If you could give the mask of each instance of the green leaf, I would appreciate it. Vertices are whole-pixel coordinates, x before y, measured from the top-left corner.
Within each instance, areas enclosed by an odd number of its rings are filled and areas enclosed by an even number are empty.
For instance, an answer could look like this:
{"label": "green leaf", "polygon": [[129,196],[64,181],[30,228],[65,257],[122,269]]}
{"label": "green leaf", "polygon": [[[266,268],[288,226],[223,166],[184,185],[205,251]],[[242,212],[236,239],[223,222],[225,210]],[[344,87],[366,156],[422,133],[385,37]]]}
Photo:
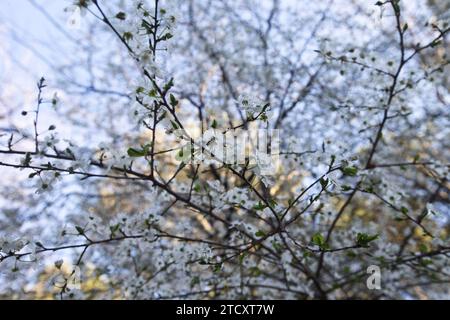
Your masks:
{"label": "green leaf", "polygon": [[212,128],[216,129],[218,124],[217,125],[217,121],[214,119],[211,125]]}
{"label": "green leaf", "polygon": [[63,264],[63,260],[61,259],[59,260],[58,260],[54,262],[54,266],[58,269],[62,269],[61,268]]}
{"label": "green leaf", "polygon": [[378,239],[379,235],[377,234],[373,235],[369,235],[365,233],[358,233],[356,239],[357,246],[358,245],[364,247],[368,247],[368,244],[373,241],[377,239]]}
{"label": "green leaf", "polygon": [[342,185],[341,188],[342,191],[348,191],[352,189],[350,186],[346,185]]}
{"label": "green leaf", "polygon": [[246,256],[246,253],[241,253],[239,256],[239,264],[242,264]]}
{"label": "green leaf", "polygon": [[400,0],[392,0],[392,2],[391,2],[393,6],[395,12],[398,16],[400,13],[400,6],[399,4]]}
{"label": "green leaf", "polygon": [[341,171],[342,171],[344,175],[349,176],[356,176],[358,172],[358,169],[356,167],[352,166],[348,167],[346,167],[341,169]]}
{"label": "green leaf", "polygon": [[174,121],[170,120],[171,123],[173,128],[176,130],[179,128],[178,126]]}
{"label": "green leaf", "polygon": [[195,184],[193,188],[194,191],[198,193],[199,192],[201,191],[201,187],[200,184]]}
{"label": "green leaf", "polygon": [[440,43],[441,45],[441,41],[440,40],[436,40],[431,43],[431,47],[433,48],[439,45]]}
{"label": "green leaf", "polygon": [[268,199],[268,202],[271,208],[275,208],[277,205],[277,203],[275,199],[271,198],[272,199]]}
{"label": "green leaf", "polygon": [[331,168],[334,164],[336,159],[336,157],[333,153],[333,155],[331,155],[330,159],[331,157],[331,159],[329,167]]}
{"label": "green leaf", "polygon": [[190,286],[191,284],[191,288],[200,283],[200,278],[197,276],[196,276],[192,278],[191,281]]}
{"label": "green leaf", "polygon": [[401,210],[401,212],[405,215],[407,215],[409,211],[408,208],[407,208],[403,206],[402,206],[400,210]]}
{"label": "green leaf", "polygon": [[312,237],[311,242],[312,240],[312,243],[322,248],[324,246],[325,242],[325,240],[322,234],[318,233],[315,233]]}
{"label": "green leaf", "polygon": [[176,107],[178,105],[178,101],[173,94],[170,94],[169,97],[170,104],[172,107]]}
{"label": "green leaf", "polygon": [[31,153],[27,152],[25,155],[25,160],[24,158],[23,164],[24,166],[28,166],[30,165],[32,160]]}
{"label": "green leaf", "polygon": [[166,41],[172,38],[174,36],[170,33],[166,33],[165,35],[160,38],[161,39],[159,40]]}
{"label": "green leaf", "polygon": [[325,178],[321,178],[320,181],[321,187],[322,185],[322,189],[326,189],[326,188],[328,184],[329,180]]}
{"label": "green leaf", "polygon": [[254,210],[259,211],[263,210],[267,207],[263,202],[259,201],[258,204],[254,205],[253,208]]}
{"label": "green leaf", "polygon": [[43,244],[40,242],[35,242],[35,245],[41,248],[44,248]]}
{"label": "green leaf", "polygon": [[167,113],[168,112],[164,111],[162,113],[158,118],[158,122],[161,121],[166,117]]}
{"label": "green leaf", "polygon": [[28,178],[32,179],[33,178],[39,173],[37,172],[33,172],[29,174]]}
{"label": "green leaf", "polygon": [[123,37],[125,41],[129,41],[133,39],[133,34],[130,32],[124,32],[123,35]]}
{"label": "green leaf", "polygon": [[79,226],[75,226],[75,228],[80,235],[83,235],[85,232],[83,228]]}
{"label": "green leaf", "polygon": [[143,157],[147,155],[148,154],[148,150],[144,150],[144,149],[139,150],[134,148],[129,148],[127,151],[128,156],[133,157]]}
{"label": "green leaf", "polygon": [[141,94],[145,92],[145,88],[141,86],[140,86],[136,88],[136,91],[135,89],[136,94]]}
{"label": "green leaf", "polygon": [[267,122],[268,120],[268,118],[265,112],[260,115],[260,120],[264,122]]}
{"label": "green leaf", "polygon": [[120,20],[125,20],[126,18],[126,14],[124,12],[121,12],[117,13],[115,17]]}
{"label": "green leaf", "polygon": [[177,160],[181,160],[182,159],[184,155],[184,151],[183,148],[179,150],[177,154],[177,158],[178,156]]}
{"label": "green leaf", "polygon": [[275,250],[280,252],[281,250],[282,252],[282,246],[276,241],[272,241],[271,243],[273,247]]}
{"label": "green leaf", "polygon": [[428,248],[427,245],[426,245],[422,243],[420,244],[419,245],[419,251],[422,253],[426,253],[428,252]]}
{"label": "green leaf", "polygon": [[173,87],[174,83],[174,79],[173,77],[164,85],[163,89],[166,93],[168,91]]}
{"label": "green leaf", "polygon": [[263,231],[259,230],[255,233],[256,238],[257,237],[264,237],[266,235]]}
{"label": "green leaf", "polygon": [[425,267],[431,264],[432,264],[432,260],[430,259],[421,259],[420,262],[421,265]]}
{"label": "green leaf", "polygon": [[214,265],[213,269],[213,273],[217,273],[221,271],[222,267],[222,264],[220,263],[218,263]]}
{"label": "green leaf", "polygon": [[254,266],[255,267],[252,267],[249,269],[250,273],[251,276],[256,277],[260,276],[261,275],[261,271],[258,267]]}

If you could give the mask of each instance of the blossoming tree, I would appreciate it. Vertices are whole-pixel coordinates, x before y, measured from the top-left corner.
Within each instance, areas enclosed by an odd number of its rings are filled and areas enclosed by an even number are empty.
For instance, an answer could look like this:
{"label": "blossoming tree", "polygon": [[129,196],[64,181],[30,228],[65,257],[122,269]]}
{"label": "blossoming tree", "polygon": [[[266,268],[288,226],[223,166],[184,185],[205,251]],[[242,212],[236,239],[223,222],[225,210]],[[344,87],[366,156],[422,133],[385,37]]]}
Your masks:
{"label": "blossoming tree", "polygon": [[[79,0],[69,9],[75,24],[86,22],[107,45],[97,48],[95,42],[79,50],[88,52],[85,68],[91,80],[62,83],[63,89],[76,88],[83,90],[73,95],[79,105],[52,93],[44,77],[37,82],[37,105],[18,111],[17,116],[31,124],[29,132],[1,132],[0,165],[5,172],[15,170],[29,178],[16,183],[20,189],[32,182],[34,194],[15,196],[5,184],[5,217],[9,202],[21,204],[11,215],[27,217],[2,230],[0,241],[0,268],[31,296],[39,282],[48,284],[44,291],[62,298],[258,298],[305,299],[449,297],[449,147],[448,33],[448,13],[433,18],[423,1],[351,1],[346,4],[325,1],[312,5],[306,1],[141,1],[124,1],[117,4],[99,0]],[[59,125],[42,126],[43,111],[53,108],[75,128],[81,122],[87,133],[76,137],[59,131]],[[265,144],[240,138],[250,132],[267,132]],[[34,234],[27,232],[26,222],[43,223]],[[380,281],[371,286],[371,270],[378,270]],[[34,217],[48,211],[52,214],[44,220]],[[264,150],[251,147],[263,144]],[[40,279],[47,272],[50,279]]]}

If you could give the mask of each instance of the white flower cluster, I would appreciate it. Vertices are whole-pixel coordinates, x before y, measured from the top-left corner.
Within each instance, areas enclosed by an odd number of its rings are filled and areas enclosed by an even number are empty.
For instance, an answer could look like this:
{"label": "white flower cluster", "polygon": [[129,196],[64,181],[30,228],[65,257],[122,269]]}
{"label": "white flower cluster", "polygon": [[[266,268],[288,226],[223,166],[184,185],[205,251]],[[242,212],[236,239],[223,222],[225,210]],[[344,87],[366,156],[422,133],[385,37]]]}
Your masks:
{"label": "white flower cluster", "polygon": [[42,140],[38,142],[40,143],[38,144],[40,152],[44,153],[50,149],[56,148],[58,143],[60,142],[60,140],[57,135],[56,133],[52,133],[48,135]]}
{"label": "white flower cluster", "polygon": [[0,236],[0,252],[7,254],[14,253],[19,251],[23,249],[28,243],[25,239],[12,237]]}
{"label": "white flower cluster", "polygon": [[[115,25],[118,31],[133,51],[139,63],[140,67],[146,70],[152,75],[162,79],[163,74],[155,62],[155,58],[154,54],[155,48],[148,45],[153,39],[152,32],[154,32],[154,23],[153,18],[155,9],[146,7],[147,2],[140,0],[134,0],[130,2],[130,6],[124,10],[127,12],[121,12],[116,15],[118,21]],[[165,8],[160,6],[157,13],[158,21],[158,41],[161,42],[169,40],[173,37],[173,32],[176,27],[177,18],[173,13]],[[153,42],[151,45],[156,46]]]}
{"label": "white flower cluster", "polygon": [[54,186],[55,183],[61,180],[61,175],[57,172],[48,171],[44,171],[39,174],[37,179],[35,183],[36,191],[37,194],[40,194],[53,190]]}
{"label": "white flower cluster", "polygon": [[109,145],[105,143],[101,143],[98,147],[98,152],[101,156],[102,161],[106,166],[107,171],[111,170],[113,167],[122,168],[130,166],[133,159],[127,155],[114,149],[114,148]]}
{"label": "white flower cluster", "polygon": [[261,100],[254,96],[246,95],[240,95],[238,98],[237,102],[244,110],[249,118],[253,118],[257,116],[264,111],[265,103]]}
{"label": "white flower cluster", "polygon": [[227,191],[226,193],[220,195],[219,199],[216,204],[217,208],[217,210],[221,209],[222,210],[231,207],[238,206],[244,206],[242,207],[248,206],[249,199],[248,194],[248,190],[244,188],[237,188],[237,187]]}

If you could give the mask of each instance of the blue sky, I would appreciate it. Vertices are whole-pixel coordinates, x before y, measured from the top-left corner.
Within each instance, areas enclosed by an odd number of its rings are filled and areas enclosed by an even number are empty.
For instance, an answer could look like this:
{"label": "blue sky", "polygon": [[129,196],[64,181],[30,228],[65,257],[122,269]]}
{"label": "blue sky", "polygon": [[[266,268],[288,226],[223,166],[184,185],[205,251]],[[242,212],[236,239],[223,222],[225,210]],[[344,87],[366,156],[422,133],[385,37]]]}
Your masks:
{"label": "blue sky", "polygon": [[1,0],[0,23],[0,39],[2,43],[0,50],[0,70],[3,84],[7,80],[25,89],[31,82],[34,87],[34,83],[39,76],[51,73],[50,69],[47,62],[52,61],[55,53],[55,48],[64,51],[64,46],[57,44],[62,43],[64,39],[63,35],[46,17],[33,3],[45,9],[63,28],[68,15],[64,12],[64,8],[70,5],[70,1],[62,0]]}

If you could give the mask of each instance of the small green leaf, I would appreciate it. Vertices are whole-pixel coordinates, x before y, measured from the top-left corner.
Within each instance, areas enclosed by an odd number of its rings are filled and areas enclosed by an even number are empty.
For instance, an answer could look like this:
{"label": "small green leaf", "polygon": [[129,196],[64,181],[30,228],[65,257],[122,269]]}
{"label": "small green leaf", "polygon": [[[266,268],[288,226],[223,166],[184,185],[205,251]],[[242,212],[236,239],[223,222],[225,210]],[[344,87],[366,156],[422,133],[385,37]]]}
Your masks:
{"label": "small green leaf", "polygon": [[431,43],[431,47],[433,48],[439,45],[440,43],[441,45],[441,41],[440,40],[436,40]]}
{"label": "small green leaf", "polygon": [[83,228],[79,226],[75,226],[75,228],[80,235],[83,235],[85,232]]}
{"label": "small green leaf", "polygon": [[426,245],[422,243],[420,244],[419,245],[419,251],[422,253],[426,253],[428,252],[428,248],[427,245]]}
{"label": "small green leaf", "polygon": [[133,148],[129,148],[127,151],[128,156],[133,157],[143,157],[147,155],[148,154],[148,150],[143,150],[145,149],[140,150]]}
{"label": "small green leaf", "polygon": [[358,245],[362,247],[368,247],[368,244],[373,241],[377,239],[378,239],[379,235],[377,234],[373,235],[369,235],[365,233],[358,233],[356,239],[357,246]]}
{"label": "small green leaf", "polygon": [[213,269],[213,273],[217,273],[221,271],[222,267],[222,264],[220,263],[218,263],[214,265]]}
{"label": "small green leaf", "polygon": [[326,189],[326,188],[328,184],[329,180],[325,178],[321,178],[320,181],[321,187],[322,185],[322,189]]}
{"label": "small green leaf", "polygon": [[170,94],[169,97],[170,104],[172,107],[176,107],[178,105],[178,101],[173,94]]}
{"label": "small green leaf", "polygon": [[174,83],[174,79],[172,78],[164,85],[163,90],[167,92],[168,91],[173,87]]}
{"label": "small green leaf", "polygon": [[312,243],[322,248],[322,247],[325,243],[325,240],[322,234],[318,233],[315,233],[312,237],[311,242],[312,240]]}
{"label": "small green leaf", "polygon": [[348,167],[346,167],[341,169],[344,175],[348,176],[352,176],[352,177],[357,175],[358,171],[358,169],[356,167],[352,166]]}
{"label": "small green leaf", "polygon": [[154,89],[152,89],[148,92],[148,96],[152,97],[154,98],[158,96],[158,94],[157,90],[153,88]]}
{"label": "small green leaf", "polygon": [[172,38],[174,36],[170,33],[166,33],[165,35],[160,38],[161,39],[159,40],[166,41]]}
{"label": "small green leaf", "polygon": [[172,126],[176,131],[179,127],[178,126],[174,121],[170,120]]}
{"label": "small green leaf", "polygon": [[29,174],[28,178],[32,179],[33,178],[39,173],[37,172],[33,172]]}
{"label": "small green leaf", "polygon": [[35,242],[35,245],[41,248],[45,248],[44,247],[42,243],[38,241],[39,242]]}
{"label": "small green leaf", "polygon": [[258,267],[254,266],[255,267],[251,267],[249,271],[250,271],[250,275],[254,277],[257,277],[261,275],[261,271]]}
{"label": "small green leaf", "polygon": [[123,37],[125,41],[129,41],[133,39],[133,34],[130,32],[124,32],[123,35]]}
{"label": "small green leaf", "polygon": [[264,237],[266,235],[263,231],[259,230],[255,233],[256,238],[257,237]]}
{"label": "small green leaf", "polygon": [[275,199],[271,198],[272,199],[268,199],[269,204],[271,208],[275,208],[277,205],[277,203]]}
{"label": "small green leaf", "polygon": [[126,18],[126,14],[124,12],[121,12],[117,13],[115,17],[120,20],[125,20]]}
{"label": "small green leaf", "polygon": [[432,260],[430,259],[421,259],[420,262],[421,265],[425,267],[431,264],[432,264]]}
{"label": "small green leaf", "polygon": [[191,288],[200,283],[200,278],[197,276],[196,276],[192,278],[191,281],[190,286],[191,284]]}
{"label": "small green leaf", "polygon": [[393,7],[396,14],[397,15],[401,14],[400,13],[400,6],[399,4],[400,0],[392,0],[391,2]]}
{"label": "small green leaf", "polygon": [[265,112],[260,115],[260,120],[264,122],[267,122],[268,120],[268,118]]}
{"label": "small green leaf", "polygon": [[25,155],[25,160],[24,158],[23,165],[25,166],[29,166],[31,164],[32,160],[31,153],[27,152]]}
{"label": "small green leaf", "polygon": [[348,191],[352,189],[350,186],[346,185],[342,185],[341,188],[342,191]]}
{"label": "small green leaf", "polygon": [[273,247],[276,251],[282,251],[282,246],[276,241],[272,241],[271,243]]}
{"label": "small green leaf", "polygon": [[263,202],[259,201],[258,204],[254,205],[253,208],[254,210],[259,211],[263,210],[267,207]]}
{"label": "small green leaf", "polygon": [[62,269],[61,268],[63,264],[63,260],[61,259],[59,260],[58,260],[54,262],[54,266],[58,269]]}

